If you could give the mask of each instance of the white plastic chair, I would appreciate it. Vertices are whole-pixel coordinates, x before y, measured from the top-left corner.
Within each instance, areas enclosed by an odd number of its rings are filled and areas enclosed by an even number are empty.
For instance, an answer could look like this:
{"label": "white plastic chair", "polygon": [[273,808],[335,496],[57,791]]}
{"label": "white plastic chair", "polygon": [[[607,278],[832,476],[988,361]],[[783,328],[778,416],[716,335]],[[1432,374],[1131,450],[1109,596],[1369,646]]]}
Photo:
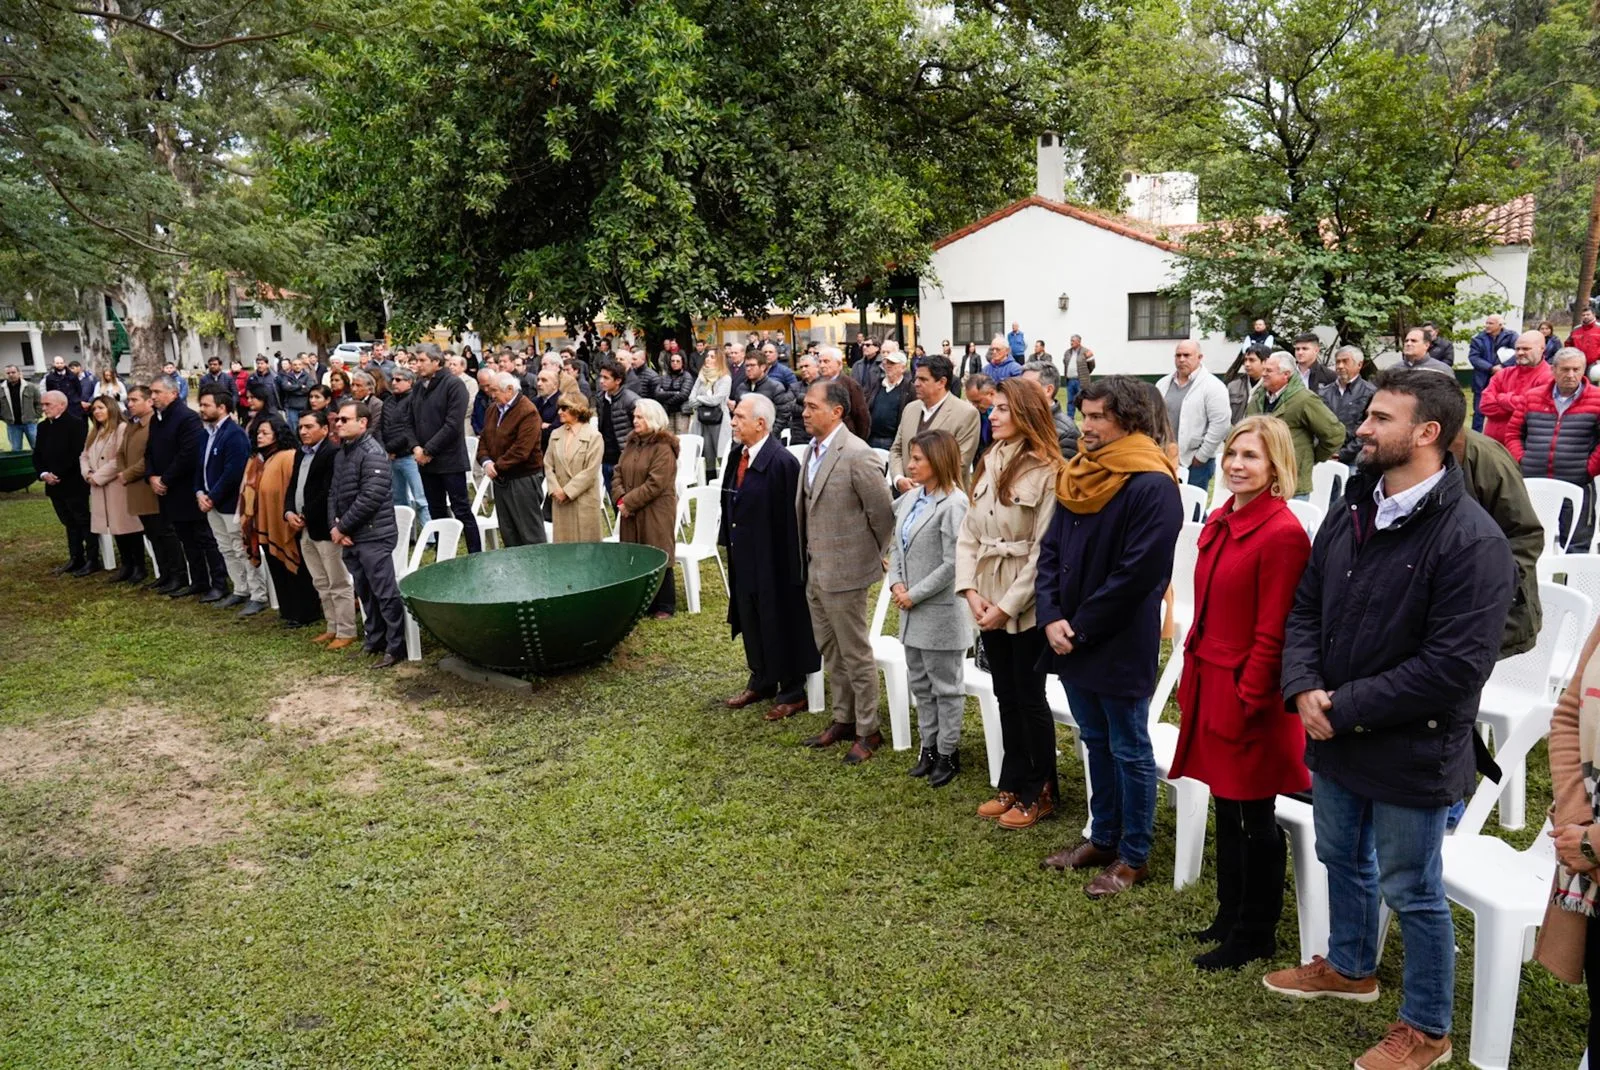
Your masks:
{"label": "white plastic chair", "polygon": [[156,579],[160,579],[161,575],[161,570],[159,561],[149,538],[145,537],[143,541],[146,554],[149,556],[151,564],[151,573]]}
{"label": "white plastic chair", "polygon": [[809,443],[800,445],[792,445],[785,447],[803,467],[806,462],[806,453],[809,447]]}
{"label": "white plastic chair", "polygon": [[1314,464],[1312,471],[1312,486],[1310,490],[1310,504],[1318,508],[1324,517],[1331,511],[1334,497],[1337,493],[1342,501],[1343,485],[1349,474],[1348,466],[1342,462],[1331,459]]}
{"label": "white plastic chair", "polygon": [[871,618],[869,632],[876,668],[882,672],[889,708],[892,746],[896,750],[907,750],[911,745],[909,718],[909,682],[904,648],[897,635],[883,635],[890,599],[890,585],[883,581]]}
{"label": "white plastic chair", "polygon": [[1550,679],[1552,693],[1560,691],[1578,668],[1577,662],[1582,645],[1594,623],[1594,611],[1600,611],[1600,555],[1585,553],[1548,554],[1540,558],[1537,565],[1538,581],[1542,584],[1557,582],[1556,577],[1562,577],[1561,584],[1585,594],[1591,601],[1591,615],[1575,629],[1563,628],[1557,640],[1557,649]]}
{"label": "white plastic chair", "polygon": [[701,605],[701,563],[708,558],[716,561],[726,592],[731,593],[717,546],[717,539],[720,522],[720,485],[694,487],[682,501],[693,504],[693,532],[690,541],[676,543],[675,554],[677,562],[683,566],[683,578],[688,611],[693,614],[699,613]]}
{"label": "white plastic chair", "polygon": [[[1558,640],[1563,630],[1590,619],[1594,608],[1588,597],[1571,587],[1540,583],[1539,594],[1543,610],[1543,622],[1534,649],[1498,661],[1482,692],[1477,719],[1480,731],[1486,728],[1499,748],[1531,711],[1550,699],[1549,681],[1558,651]],[[1507,829],[1523,829],[1526,819],[1526,769],[1521,757],[1514,761],[1497,759],[1504,773],[1500,803],[1500,825]]]}
{"label": "white plastic chair", "polygon": [[1151,703],[1152,710],[1159,711],[1164,709],[1181,675],[1183,643],[1195,613],[1195,594],[1194,575],[1198,560],[1198,539],[1204,524],[1193,521],[1184,523],[1175,546],[1172,579],[1174,598],[1172,613],[1174,633],[1168,658],[1161,671]]}
{"label": "white plastic chair", "polygon": [[1184,522],[1198,522],[1203,523],[1207,516],[1208,494],[1205,489],[1184,482],[1179,484],[1180,498],[1184,511]]}
{"label": "white plastic chair", "polygon": [[1326,956],[1329,942],[1330,912],[1327,870],[1316,854],[1313,810],[1311,805],[1293,797],[1279,796],[1276,801],[1275,813],[1277,824],[1288,834],[1291,859],[1294,875],[1301,962],[1309,964],[1314,956]]}
{"label": "white plastic chair", "polygon": [[114,570],[116,566],[115,539],[109,532],[99,535],[100,554],[104,570]]}
{"label": "white plastic chair", "polygon": [[991,786],[997,788],[1002,766],[1004,749],[1001,733],[998,706],[993,690],[992,680],[988,671],[978,668],[974,659],[968,658],[963,661],[964,694],[977,699],[983,728]]}
{"label": "white plastic chair", "polygon": [[1161,709],[1152,703],[1148,728],[1158,775],[1171,791],[1176,812],[1174,876],[1173,887],[1179,890],[1198,879],[1202,868],[1207,819],[1210,799],[1209,788],[1202,782],[1189,777],[1171,778],[1170,771],[1175,756],[1179,733],[1178,725],[1159,721]]}
{"label": "white plastic chair", "polygon": [[890,455],[889,450],[882,448],[872,447],[872,452],[877,456],[881,470],[887,482],[889,478],[890,468]]}
{"label": "white plastic chair", "polygon": [[[1515,1021],[1520,977],[1530,934],[1542,921],[1550,895],[1555,863],[1553,840],[1542,830],[1527,849],[1520,852],[1499,837],[1480,833],[1501,789],[1485,777],[1479,784],[1455,833],[1445,838],[1442,853],[1444,886],[1449,899],[1472,912],[1475,920],[1471,1029],[1469,1059],[1475,1067],[1503,1070],[1508,1066]],[[1499,758],[1503,770],[1507,764],[1524,765],[1528,751],[1549,732],[1553,705],[1544,702],[1530,711],[1502,741]]]}
{"label": "white plastic chair", "polygon": [[1590,550],[1589,546],[1570,547],[1558,545],[1561,512],[1564,503],[1570,504],[1569,540],[1581,516],[1582,488],[1560,480],[1534,477],[1523,480],[1526,490],[1546,535],[1545,554],[1570,551],[1585,552]]}
{"label": "white plastic chair", "polygon": [[[421,567],[423,555],[430,539],[437,538],[436,562],[452,559],[457,555],[464,527],[461,522],[453,518],[431,519],[423,528],[408,560],[406,570],[397,576],[397,580]],[[420,627],[408,608],[405,612],[405,630],[407,659],[411,661],[421,661]]]}
{"label": "white plastic chair", "polygon": [[1314,540],[1317,532],[1325,517],[1325,511],[1307,501],[1291,500],[1286,503],[1292,513],[1306,531],[1308,537]]}
{"label": "white plastic chair", "polygon": [[491,500],[487,514],[483,510],[485,500],[490,498],[493,481],[486,478],[480,481],[474,493],[471,511],[476,521],[480,537],[480,544],[487,549],[492,543],[500,545],[498,518]]}
{"label": "white plastic chair", "polygon": [[677,436],[680,447],[678,457],[677,482],[680,488],[684,488],[700,485],[705,481],[704,460],[704,439],[701,435],[685,433]]}
{"label": "white plastic chair", "polygon": [[393,506],[397,528],[397,538],[392,557],[397,578],[406,574],[409,560],[412,529],[415,523],[416,513],[411,506]]}

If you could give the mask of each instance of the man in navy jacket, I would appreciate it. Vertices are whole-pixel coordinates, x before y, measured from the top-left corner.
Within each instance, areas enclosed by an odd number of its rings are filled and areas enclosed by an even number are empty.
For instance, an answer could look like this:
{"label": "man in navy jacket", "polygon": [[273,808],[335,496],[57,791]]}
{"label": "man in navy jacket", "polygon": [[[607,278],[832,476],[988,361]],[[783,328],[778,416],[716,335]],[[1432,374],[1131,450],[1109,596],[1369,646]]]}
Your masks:
{"label": "man in navy jacket", "polygon": [[1505,535],[1471,496],[1449,447],[1465,420],[1465,401],[1452,377],[1391,369],[1381,375],[1360,431],[1359,472],[1345,485],[1345,508],[1331,513],[1319,530],[1286,625],[1281,688],[1289,711],[1298,713],[1309,738],[1304,759],[1312,771],[1317,855],[1327,868],[1331,923],[1328,955],[1266,976],[1266,988],[1298,998],[1328,996],[1365,1001],[1378,999],[1379,893],[1399,919],[1406,952],[1399,1020],[1357,1066],[1432,1066],[1449,1059],[1454,984],[1454,932],[1442,878],[1442,846],[1449,808],[1475,789],[1475,724],[1480,694],[1498,654],[1518,575]]}
{"label": "man in navy jacket", "polygon": [[194,490],[207,435],[199,416],[179,400],[179,380],[164,374],[151,383],[151,398],[156,410],[148,435],[145,478],[159,499],[161,514],[171,525],[180,543],[188,566],[186,576],[175,569],[155,590],[173,597],[218,595],[218,600],[225,595],[226,569],[212,532],[201,513]]}
{"label": "man in navy jacket", "polygon": [[1115,896],[1147,878],[1155,815],[1157,775],[1148,727],[1150,698],[1156,683],[1162,605],[1184,516],[1173,464],[1154,441],[1155,419],[1140,382],[1125,376],[1109,376],[1084,386],[1078,398],[1083,416],[1079,453],[1070,461],[1057,488],[1058,506],[1040,546],[1036,579],[1037,619],[1050,647],[1038,669],[1059,674],[1080,729],[1093,785],[1090,836],[1045,860],[1055,868],[1102,868],[1085,889],[1091,899]]}
{"label": "man in navy jacket", "polygon": [[197,472],[194,490],[199,508],[205,515],[214,538],[220,549],[232,587],[232,595],[224,597],[219,589],[201,598],[201,602],[216,602],[225,609],[243,604],[238,616],[251,616],[267,608],[268,598],[263,569],[252,564],[244,547],[237,512],[240,488],[251,450],[247,432],[230,418],[232,406],[227,394],[220,387],[201,392],[199,409],[207,434],[202,462]]}

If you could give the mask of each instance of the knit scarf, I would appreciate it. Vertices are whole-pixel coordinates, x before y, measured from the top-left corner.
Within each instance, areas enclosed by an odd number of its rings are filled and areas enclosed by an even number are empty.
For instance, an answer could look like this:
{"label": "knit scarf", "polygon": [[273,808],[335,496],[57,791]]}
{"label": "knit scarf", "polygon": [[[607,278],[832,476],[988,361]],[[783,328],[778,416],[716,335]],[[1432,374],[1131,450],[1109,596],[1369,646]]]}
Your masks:
{"label": "knit scarf", "polygon": [[1151,438],[1141,433],[1132,433],[1093,451],[1080,451],[1063,466],[1057,479],[1056,496],[1061,506],[1077,515],[1098,513],[1122,488],[1133,474],[1141,472],[1163,472],[1176,481],[1176,465]]}
{"label": "knit scarf", "polygon": [[[1600,657],[1592,657],[1584,668],[1579,709],[1579,734],[1580,768],[1596,821],[1600,823],[1600,795],[1597,791],[1596,755],[1600,752],[1600,682],[1592,678],[1600,672]],[[1591,916],[1596,916],[1597,899],[1600,895],[1600,882],[1596,878],[1600,873],[1575,873],[1558,863],[1553,899],[1562,909]]]}

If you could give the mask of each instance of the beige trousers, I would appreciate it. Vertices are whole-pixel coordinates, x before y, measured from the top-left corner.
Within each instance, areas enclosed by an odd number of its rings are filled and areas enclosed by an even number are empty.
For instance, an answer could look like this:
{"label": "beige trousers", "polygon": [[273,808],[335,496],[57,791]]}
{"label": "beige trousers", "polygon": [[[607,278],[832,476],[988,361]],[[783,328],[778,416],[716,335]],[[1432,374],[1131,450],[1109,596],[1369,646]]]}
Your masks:
{"label": "beige trousers", "polygon": [[301,553],[319,598],[328,629],[334,632],[337,638],[356,638],[355,597],[351,581],[342,560],[340,547],[330,540],[315,540],[302,533],[300,540]]}
{"label": "beige trousers", "polygon": [[878,730],[880,687],[869,635],[870,598],[868,588],[842,592],[824,592],[808,581],[806,593],[815,640],[827,673],[835,723],[854,723],[858,736],[866,736]]}

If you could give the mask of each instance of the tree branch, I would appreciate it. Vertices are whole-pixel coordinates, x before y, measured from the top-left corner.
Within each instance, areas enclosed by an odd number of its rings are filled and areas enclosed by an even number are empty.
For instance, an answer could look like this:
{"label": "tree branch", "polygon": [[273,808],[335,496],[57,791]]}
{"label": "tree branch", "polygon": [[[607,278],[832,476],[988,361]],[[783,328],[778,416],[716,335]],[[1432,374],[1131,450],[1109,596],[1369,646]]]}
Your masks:
{"label": "tree branch", "polygon": [[312,29],[326,29],[328,25],[314,22],[290,29],[257,34],[250,34],[218,39],[206,42],[193,42],[177,34],[134,17],[124,15],[118,12],[88,8],[72,7],[64,9],[70,13],[114,21],[137,27],[171,41],[187,51],[208,52],[244,44],[275,40],[296,35]]}

